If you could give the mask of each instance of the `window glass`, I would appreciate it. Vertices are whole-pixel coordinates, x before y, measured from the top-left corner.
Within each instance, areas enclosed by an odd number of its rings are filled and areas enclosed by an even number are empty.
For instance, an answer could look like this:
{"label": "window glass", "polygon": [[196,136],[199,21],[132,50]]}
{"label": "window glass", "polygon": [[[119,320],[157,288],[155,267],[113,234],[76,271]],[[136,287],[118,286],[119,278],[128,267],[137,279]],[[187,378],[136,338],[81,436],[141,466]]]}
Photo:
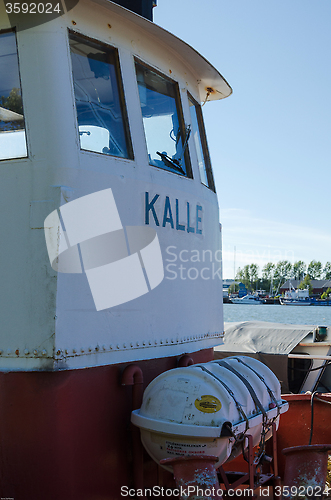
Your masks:
{"label": "window glass", "polygon": [[149,158],[149,164],[182,175],[191,177],[191,173],[188,154],[186,146],[189,134],[189,130],[185,130],[178,94],[177,84],[141,64],[136,62],[136,70],[140,101]]}
{"label": "window glass", "polygon": [[128,124],[119,71],[118,59],[116,50],[87,40],[70,33],[70,42],[76,105],[81,149],[124,158],[132,158],[132,150],[129,135]]}
{"label": "window glass", "polygon": [[191,119],[192,132],[196,151],[197,155],[200,175],[201,183],[215,191],[213,178],[209,156],[207,145],[205,132],[202,115],[201,108],[199,104],[195,102],[193,98],[189,95],[189,100]]}
{"label": "window glass", "polygon": [[27,153],[25,129],[19,72],[16,37],[14,32],[0,33],[0,160],[26,157]]}
{"label": "window glass", "polygon": [[311,359],[295,359],[291,358],[293,359],[288,359],[288,377],[289,391],[295,393],[299,393],[302,386],[313,363]]}

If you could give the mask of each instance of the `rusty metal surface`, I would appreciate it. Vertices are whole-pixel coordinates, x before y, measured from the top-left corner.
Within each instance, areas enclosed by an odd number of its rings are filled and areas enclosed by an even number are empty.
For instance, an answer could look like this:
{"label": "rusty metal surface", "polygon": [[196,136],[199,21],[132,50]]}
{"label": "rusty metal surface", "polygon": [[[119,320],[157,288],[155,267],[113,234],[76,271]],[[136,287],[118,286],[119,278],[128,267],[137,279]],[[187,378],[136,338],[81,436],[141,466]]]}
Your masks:
{"label": "rusty metal surface", "polygon": [[[121,486],[133,487],[132,435],[130,431],[130,419],[132,407],[132,386],[121,386],[122,375],[127,364],[57,372],[38,372],[0,373],[0,400],[1,422],[0,447],[0,497],[18,500],[58,500],[62,498],[66,500],[119,499]],[[177,367],[178,357],[136,362],[143,373],[145,386],[161,372]],[[159,482],[157,467],[151,459],[144,453],[144,487],[152,487]],[[196,363],[209,361],[213,355],[212,348],[189,355]],[[172,478],[169,474],[162,478],[164,484],[171,484]]]}
{"label": "rusty metal surface", "polygon": [[302,487],[308,494],[308,487],[314,489],[321,488],[323,492],[326,481],[327,471],[328,452],[331,448],[331,444],[325,444],[321,445],[311,445],[290,447],[282,450],[286,458],[284,480],[284,485],[291,487]]}
{"label": "rusty metal surface", "polygon": [[206,455],[204,456],[192,456],[169,458],[162,460],[161,464],[171,465],[173,469],[176,485],[180,489],[178,490],[187,492],[179,497],[183,500],[222,500],[222,494],[217,494],[221,491],[215,467],[218,457]]}
{"label": "rusty metal surface", "polygon": [[[293,394],[281,396],[289,402],[289,411],[281,416],[279,428],[277,432],[278,461],[279,463],[279,473],[283,478],[285,470],[285,456],[280,452],[285,448],[296,446],[308,445],[311,431],[311,394]],[[331,429],[330,425],[331,417],[331,405],[327,403],[331,401],[331,394],[327,393],[314,398],[314,415],[312,439],[312,444],[322,444],[331,442]],[[326,403],[320,400],[326,401]]]}

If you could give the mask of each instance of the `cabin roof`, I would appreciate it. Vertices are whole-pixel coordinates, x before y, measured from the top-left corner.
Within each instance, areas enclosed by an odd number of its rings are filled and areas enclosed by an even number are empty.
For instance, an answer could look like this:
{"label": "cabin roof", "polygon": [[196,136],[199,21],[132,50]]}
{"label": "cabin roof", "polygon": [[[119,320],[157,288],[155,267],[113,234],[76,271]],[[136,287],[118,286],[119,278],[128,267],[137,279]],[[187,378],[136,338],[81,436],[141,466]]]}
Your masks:
{"label": "cabin roof", "polygon": [[175,55],[181,62],[197,79],[199,86],[199,96],[201,102],[221,99],[231,95],[232,89],[228,83],[214,66],[191,46],[176,36],[161,27],[139,15],[109,0],[92,0],[93,2],[111,9],[116,14],[135,24],[142,31],[146,33],[149,37],[153,37]]}
{"label": "cabin roof", "polygon": [[289,354],[300,342],[304,338],[315,330],[317,326],[311,325],[298,325],[275,323],[255,321],[247,321],[243,322],[225,323],[225,329],[224,344],[213,349],[220,351],[227,351],[241,353],[258,353],[281,354]]}
{"label": "cabin roof", "polygon": [[[313,289],[314,290],[321,290],[329,288],[331,288],[331,280],[326,279],[324,280],[311,279],[310,282]],[[293,280],[288,280],[280,287],[280,291],[282,291],[289,290],[291,286],[297,289],[302,281],[303,280],[295,280],[291,279]]]}

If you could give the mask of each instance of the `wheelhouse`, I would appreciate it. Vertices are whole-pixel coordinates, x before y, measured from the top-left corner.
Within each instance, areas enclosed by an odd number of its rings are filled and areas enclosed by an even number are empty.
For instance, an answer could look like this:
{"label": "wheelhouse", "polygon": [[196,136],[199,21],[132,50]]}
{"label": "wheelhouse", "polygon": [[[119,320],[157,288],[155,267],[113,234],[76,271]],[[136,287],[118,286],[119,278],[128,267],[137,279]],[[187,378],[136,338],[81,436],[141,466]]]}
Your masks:
{"label": "wheelhouse", "polygon": [[[215,68],[187,44],[146,19],[108,0],[66,0],[45,5],[51,12],[42,11],[42,2],[14,4],[21,13],[7,12],[0,4],[0,115],[1,257],[0,402],[2,411],[0,456],[2,465],[1,498],[48,500],[87,500],[120,496],[121,486],[143,481],[146,486],[159,483],[157,469],[139,450],[139,439],[129,432],[132,406],[139,404],[139,389],[160,373],[184,363],[209,361],[223,337],[221,251],[218,208],[200,103],[228,96],[232,90]],[[23,12],[27,5],[35,5],[36,12]],[[143,1],[123,0],[130,7]]]}
{"label": "wheelhouse", "polygon": [[[229,96],[231,89],[217,70],[187,44],[149,21],[114,3],[104,0],[81,0],[66,13],[54,14],[50,21],[31,26],[33,17],[18,15],[15,27],[11,15],[0,17],[0,65],[8,71],[0,71],[0,171],[3,193],[2,228],[12,224],[16,229],[3,243],[3,262],[10,261],[12,266],[3,265],[2,274],[9,286],[1,305],[9,330],[1,341],[0,365],[35,369],[42,367],[81,367],[154,357],[153,350],[164,356],[186,352],[188,342],[191,349],[203,349],[219,343],[223,334],[220,241],[217,200],[200,103]],[[146,274],[146,262],[142,265],[141,290],[130,290],[130,300],[111,300],[117,307],[97,311],[89,285],[93,279],[82,254],[82,234],[73,244],[64,220],[65,207],[85,197],[110,190],[117,223],[108,230],[126,231],[127,226],[148,227],[156,232],[163,260],[163,280],[160,270],[157,287]],[[76,264],[64,271],[50,265],[51,254],[45,221],[58,220],[59,229],[64,227],[63,244],[75,254]],[[94,222],[89,234],[101,238],[102,234],[97,235]],[[125,235],[119,244],[125,254]],[[20,315],[12,314],[20,303]],[[97,241],[110,241],[112,236]],[[11,194],[15,183],[15,198]]]}

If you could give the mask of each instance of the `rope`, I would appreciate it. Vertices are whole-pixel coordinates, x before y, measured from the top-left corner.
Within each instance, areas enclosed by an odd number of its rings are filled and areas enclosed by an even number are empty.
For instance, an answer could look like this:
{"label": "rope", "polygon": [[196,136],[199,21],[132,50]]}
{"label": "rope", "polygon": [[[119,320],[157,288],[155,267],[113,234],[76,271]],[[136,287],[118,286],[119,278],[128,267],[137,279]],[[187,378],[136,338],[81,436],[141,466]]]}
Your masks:
{"label": "rope", "polygon": [[329,404],[331,404],[331,401],[328,401],[320,398],[316,396],[316,400],[317,400],[324,403]]}
{"label": "rope", "polygon": [[274,404],[276,405],[277,409],[277,418],[280,413],[280,407],[275,397],[273,392],[264,379],[261,375],[250,366],[241,359],[237,357],[235,359],[251,370],[264,384],[265,385],[269,395]]}
{"label": "rope", "polygon": [[[277,415],[273,419],[269,421],[265,410],[261,402],[257,396],[253,388],[247,380],[239,372],[226,362],[223,360],[217,361],[213,361],[223,367],[227,369],[236,375],[245,385],[249,391],[255,404],[256,408],[259,408],[263,416],[262,428],[261,437],[259,444],[259,451],[256,456],[255,462],[259,464],[265,453],[265,439],[266,435],[270,428],[273,422],[276,420],[280,413],[280,407],[272,391],[265,381],[264,378],[242,360],[236,357],[235,359],[251,370],[265,385],[271,399],[275,404],[277,408]],[[242,454],[243,453],[244,460],[248,461],[245,455],[243,446]]]}
{"label": "rope", "polygon": [[246,424],[245,433],[249,428],[249,422],[247,416],[239,402],[237,401],[233,392],[222,380],[207,369],[202,365],[195,365],[193,366],[198,367],[200,368],[218,381],[226,390],[232,398],[239,413],[243,418],[243,422],[244,420]]}
{"label": "rope", "polygon": [[316,391],[311,394],[311,399],[310,403],[311,409],[311,419],[310,432],[309,443],[307,444],[311,445],[312,438],[313,434],[314,414],[314,398],[317,393],[317,391]]}
{"label": "rope", "polygon": [[265,419],[267,420],[267,415],[265,410],[263,406],[256,393],[251,385],[244,376],[239,373],[239,372],[226,362],[221,360],[214,362],[221,366],[225,368],[236,375],[244,384],[248,390],[253,400],[255,405],[260,411]]}

